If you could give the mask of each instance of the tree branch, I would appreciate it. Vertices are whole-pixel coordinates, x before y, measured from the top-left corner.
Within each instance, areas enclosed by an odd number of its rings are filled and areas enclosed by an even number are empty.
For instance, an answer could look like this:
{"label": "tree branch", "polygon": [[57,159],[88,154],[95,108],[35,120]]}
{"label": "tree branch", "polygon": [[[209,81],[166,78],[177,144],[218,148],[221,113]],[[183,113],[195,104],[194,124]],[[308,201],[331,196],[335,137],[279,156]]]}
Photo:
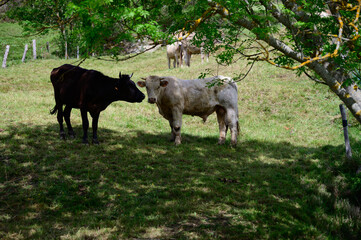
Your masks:
{"label": "tree branch", "polygon": [[1,7],[7,4],[10,0],[0,0],[0,7]]}

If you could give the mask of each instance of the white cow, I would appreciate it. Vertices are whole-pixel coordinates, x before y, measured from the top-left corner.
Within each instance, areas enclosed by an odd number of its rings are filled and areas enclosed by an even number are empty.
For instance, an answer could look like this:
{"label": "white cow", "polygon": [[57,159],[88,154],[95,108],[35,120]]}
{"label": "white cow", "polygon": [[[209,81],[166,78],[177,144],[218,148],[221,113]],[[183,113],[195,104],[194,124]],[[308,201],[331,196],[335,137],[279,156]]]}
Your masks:
{"label": "white cow", "polygon": [[[209,115],[216,111],[220,134],[218,144],[224,144],[228,127],[230,128],[231,136],[231,143],[234,147],[237,142],[237,137],[239,129],[238,122],[238,108],[237,101],[238,97],[237,86],[230,77],[218,76],[206,79],[182,80],[175,77],[167,77],[149,76],[146,78],[141,78],[146,81],[138,81],[138,86],[146,88],[148,96],[148,102],[153,104],[156,103],[160,114],[168,120],[171,128],[172,140],[177,145],[181,143],[181,136],[182,116],[183,114],[201,117],[205,122]],[[205,83],[219,79],[225,84],[219,86],[207,87]]]}
{"label": "white cow", "polygon": [[173,67],[175,68],[176,66],[179,67],[179,65],[182,65],[182,43],[180,42],[176,42],[170,45],[167,45],[166,49],[167,51],[168,66],[170,70],[171,59],[174,59]]}

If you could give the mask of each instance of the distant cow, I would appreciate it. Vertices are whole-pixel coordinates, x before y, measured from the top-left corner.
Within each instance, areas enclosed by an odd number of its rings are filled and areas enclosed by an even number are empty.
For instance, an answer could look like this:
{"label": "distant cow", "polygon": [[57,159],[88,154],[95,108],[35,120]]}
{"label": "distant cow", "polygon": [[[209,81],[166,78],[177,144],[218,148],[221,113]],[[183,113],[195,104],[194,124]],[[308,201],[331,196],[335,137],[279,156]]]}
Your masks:
{"label": "distant cow", "polygon": [[[237,141],[237,137],[239,129],[238,124],[237,86],[231,78],[219,76],[207,79],[181,80],[174,77],[166,77],[150,76],[138,82],[138,86],[147,88],[148,102],[153,104],[156,103],[161,115],[168,120],[171,128],[172,140],[177,145],[181,143],[182,114],[200,116],[205,122],[209,115],[216,111],[220,134],[218,144],[224,144],[228,127],[230,128],[231,134],[231,144],[236,145]],[[205,83],[219,79],[225,84],[219,86],[207,87]]]}
{"label": "distant cow", "polygon": [[[131,76],[119,74],[119,78],[110,78],[97,71],[84,69],[73,65],[66,64],[52,70],[50,78],[53,85],[56,105],[51,112],[51,114],[57,113],[57,117],[60,127],[60,137],[65,140],[65,134],[63,126],[63,116],[67,126],[70,137],[74,138],[74,132],[70,122],[70,115],[72,108],[79,108],[81,112],[83,129],[83,143],[88,143],[88,136],[87,131],[89,127],[87,112],[89,112],[92,118],[92,125],[93,135],[92,142],[98,145],[97,129],[100,112],[106,109],[108,105],[115,101],[120,100],[131,102],[141,102],[145,97],[143,93],[136,87],[135,83],[131,80]],[[63,112],[63,105],[66,106]]]}
{"label": "distant cow", "polygon": [[180,42],[176,42],[170,45],[167,45],[166,49],[167,51],[168,67],[170,70],[171,60],[174,59],[173,66],[175,68],[180,66],[181,64],[182,66],[182,43]]}
{"label": "distant cow", "polygon": [[190,63],[191,57],[193,54],[201,54],[201,58],[202,64],[204,61],[205,56],[206,58],[207,63],[209,60],[209,53],[207,53],[205,52],[203,47],[197,47],[189,43],[183,43],[184,47],[183,48],[183,53],[182,55],[184,56],[185,64],[190,67]]}
{"label": "distant cow", "polygon": [[182,54],[186,65],[190,67],[190,63],[191,57],[193,54],[201,54],[201,59],[203,64],[205,57],[207,62],[209,61],[209,53],[204,51],[204,41],[201,45],[201,47],[197,47],[197,46],[193,44],[193,40],[195,36],[195,33],[191,33],[190,35],[185,38],[181,40],[182,48]]}

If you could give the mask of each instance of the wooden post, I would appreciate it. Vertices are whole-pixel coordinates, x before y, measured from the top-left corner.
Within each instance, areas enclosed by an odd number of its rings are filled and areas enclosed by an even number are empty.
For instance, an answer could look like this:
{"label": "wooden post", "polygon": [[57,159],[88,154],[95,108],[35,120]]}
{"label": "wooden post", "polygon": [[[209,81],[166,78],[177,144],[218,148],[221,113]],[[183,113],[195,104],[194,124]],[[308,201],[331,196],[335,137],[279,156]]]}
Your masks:
{"label": "wooden post", "polygon": [[23,64],[25,61],[26,56],[28,49],[28,44],[25,44],[25,47],[22,59]]}
{"label": "wooden post", "polygon": [[79,59],[79,46],[77,46],[77,59]]}
{"label": "wooden post", "polygon": [[34,39],[32,40],[33,46],[33,59],[35,60],[37,58],[36,47],[36,40]]}
{"label": "wooden post", "polygon": [[68,49],[67,42],[65,42],[65,59],[68,59]]}
{"label": "wooden post", "polygon": [[343,126],[344,136],[346,152],[347,159],[351,159],[352,157],[352,153],[350,144],[349,140],[348,131],[348,126],[346,112],[344,107],[343,104],[341,104],[339,105],[340,109],[342,118],[342,122]]}
{"label": "wooden post", "polygon": [[10,45],[6,45],[6,48],[3,61],[2,66],[4,68],[6,68],[6,63],[10,47]]}
{"label": "wooden post", "polygon": [[50,45],[48,41],[46,44],[46,46],[47,52],[50,53]]}

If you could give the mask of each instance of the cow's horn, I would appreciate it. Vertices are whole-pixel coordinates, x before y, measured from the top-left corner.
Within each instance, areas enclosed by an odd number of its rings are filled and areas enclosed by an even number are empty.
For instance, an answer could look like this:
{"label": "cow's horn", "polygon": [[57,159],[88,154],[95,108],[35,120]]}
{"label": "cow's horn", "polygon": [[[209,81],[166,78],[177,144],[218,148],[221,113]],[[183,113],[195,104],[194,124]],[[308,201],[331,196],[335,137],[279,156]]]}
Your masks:
{"label": "cow's horn", "polygon": [[119,72],[119,78],[121,78],[121,72]]}
{"label": "cow's horn", "polygon": [[130,79],[132,77],[134,73],[133,73],[130,75]]}
{"label": "cow's horn", "polygon": [[146,78],[142,77],[141,78],[142,80],[146,80]]}

